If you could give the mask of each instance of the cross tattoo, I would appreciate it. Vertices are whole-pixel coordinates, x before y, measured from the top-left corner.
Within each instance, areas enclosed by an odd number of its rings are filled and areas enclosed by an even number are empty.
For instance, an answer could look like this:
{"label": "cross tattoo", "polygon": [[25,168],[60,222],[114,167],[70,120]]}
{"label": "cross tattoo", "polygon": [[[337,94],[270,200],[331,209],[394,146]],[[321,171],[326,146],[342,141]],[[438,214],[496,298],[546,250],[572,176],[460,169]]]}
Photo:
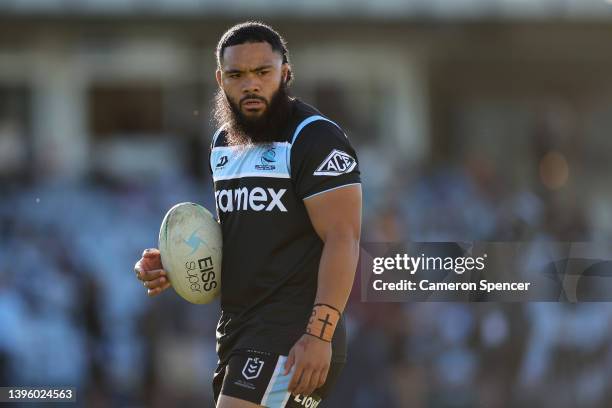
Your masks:
{"label": "cross tattoo", "polygon": [[332,324],[329,320],[330,315],[331,314],[327,313],[325,319],[320,318],[317,320],[321,321],[323,325],[321,330],[320,337],[323,338],[323,335],[328,325],[331,326]]}

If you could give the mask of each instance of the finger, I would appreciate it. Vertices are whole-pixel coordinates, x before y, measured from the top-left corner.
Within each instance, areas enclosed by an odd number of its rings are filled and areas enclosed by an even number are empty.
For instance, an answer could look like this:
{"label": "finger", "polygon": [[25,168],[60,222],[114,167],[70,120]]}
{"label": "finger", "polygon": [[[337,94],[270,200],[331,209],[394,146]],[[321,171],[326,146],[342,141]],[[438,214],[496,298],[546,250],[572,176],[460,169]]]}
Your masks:
{"label": "finger", "polygon": [[298,385],[303,372],[303,369],[300,364],[296,364],[295,369],[288,387],[289,391],[294,394],[297,394],[297,387]]}
{"label": "finger", "polygon": [[326,382],[329,371],[329,365],[327,365],[321,372],[320,374],[319,381],[316,388],[318,389],[318,388],[322,387],[325,383]]}
{"label": "finger", "polygon": [[312,369],[307,368],[302,371],[302,374],[296,387],[296,393],[306,395],[308,395],[307,392],[309,388],[310,383],[313,372]]}
{"label": "finger", "polygon": [[304,395],[311,395],[316,388],[320,375],[319,371],[315,370],[312,370],[309,382],[303,384],[303,390],[301,393]]}
{"label": "finger", "polygon": [[[171,285],[170,281],[167,281],[163,284],[155,288],[149,289],[148,290],[147,294],[150,296],[154,296],[159,294],[170,287]],[[145,284],[148,282],[144,282]]]}
{"label": "finger", "polygon": [[310,378],[308,382],[306,383],[302,382],[301,387],[300,394],[305,395],[311,395],[314,390],[313,381],[318,381],[319,379],[319,373],[315,371],[311,371]]}
{"label": "finger", "polygon": [[143,251],[142,257],[145,258],[153,258],[159,256],[160,252],[157,248],[148,248]]}
{"label": "finger", "polygon": [[307,391],[307,395],[311,395],[319,386],[321,378],[322,375],[324,370],[323,369],[319,369],[314,371]]}
{"label": "finger", "polygon": [[143,273],[152,270],[163,269],[160,262],[154,263],[149,260],[142,258],[136,262],[134,266],[134,271],[136,274],[137,278],[142,280]]}
{"label": "finger", "polygon": [[291,369],[294,364],[295,360],[295,355],[293,349],[291,349],[289,355],[284,364],[284,371],[283,376],[285,376],[289,373]]}
{"label": "finger", "polygon": [[162,288],[168,281],[166,277],[162,276],[158,278],[153,280],[148,281],[144,281],[145,288],[146,287],[150,289],[155,289],[159,287]]}
{"label": "finger", "polygon": [[141,279],[142,266],[141,261],[140,259],[139,261],[135,263],[134,268],[134,272],[135,272],[138,279]]}
{"label": "finger", "polygon": [[152,289],[148,289],[147,294],[148,296],[152,297],[160,294],[160,293],[166,289],[160,286]]}
{"label": "finger", "polygon": [[148,270],[157,269],[162,269],[163,267],[161,260],[161,256],[159,250],[154,248],[145,250],[141,259],[141,265],[142,269]]}
{"label": "finger", "polygon": [[148,289],[147,294],[148,296],[152,297],[157,295],[161,293],[161,288],[157,288],[153,289]]}
{"label": "finger", "polygon": [[151,281],[167,275],[166,271],[162,269],[148,270],[142,270],[141,268],[140,276],[141,280],[146,281]]}

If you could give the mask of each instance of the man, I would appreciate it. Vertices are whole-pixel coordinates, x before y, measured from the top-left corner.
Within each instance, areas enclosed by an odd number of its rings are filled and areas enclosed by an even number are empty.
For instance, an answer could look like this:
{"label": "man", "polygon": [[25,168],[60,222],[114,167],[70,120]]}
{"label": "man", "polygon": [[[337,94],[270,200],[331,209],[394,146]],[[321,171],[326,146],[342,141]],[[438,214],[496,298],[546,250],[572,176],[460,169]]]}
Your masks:
{"label": "man", "polygon": [[[361,187],[356,155],[341,129],[311,106],[287,95],[292,76],[285,40],[269,26],[254,21],[231,27],[222,37],[218,45],[216,78],[219,88],[216,100],[215,117],[220,126],[212,139],[210,164],[214,182],[217,212],[223,233],[223,255],[221,297],[222,314],[217,327],[217,348],[219,363],[214,375],[213,388],[218,408],[281,407],[316,407],[329,391],[346,361],[346,344],[343,311],[351,289],[358,258],[361,220]],[[134,268],[152,297],[170,286],[160,262],[158,250],[147,250]]]}

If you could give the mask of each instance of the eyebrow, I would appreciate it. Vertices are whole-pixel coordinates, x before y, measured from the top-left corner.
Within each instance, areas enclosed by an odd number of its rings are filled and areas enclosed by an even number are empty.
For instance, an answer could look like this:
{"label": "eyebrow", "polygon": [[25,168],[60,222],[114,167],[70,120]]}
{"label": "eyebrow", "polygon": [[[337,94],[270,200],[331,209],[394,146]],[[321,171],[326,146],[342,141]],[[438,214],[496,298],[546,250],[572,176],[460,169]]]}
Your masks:
{"label": "eyebrow", "polygon": [[[274,67],[272,64],[266,64],[268,65],[263,65],[250,70],[250,72],[255,72],[260,71],[266,69],[270,69]],[[228,74],[239,73],[243,73],[248,71],[244,71],[236,69],[229,69],[227,70],[223,70],[224,73]]]}

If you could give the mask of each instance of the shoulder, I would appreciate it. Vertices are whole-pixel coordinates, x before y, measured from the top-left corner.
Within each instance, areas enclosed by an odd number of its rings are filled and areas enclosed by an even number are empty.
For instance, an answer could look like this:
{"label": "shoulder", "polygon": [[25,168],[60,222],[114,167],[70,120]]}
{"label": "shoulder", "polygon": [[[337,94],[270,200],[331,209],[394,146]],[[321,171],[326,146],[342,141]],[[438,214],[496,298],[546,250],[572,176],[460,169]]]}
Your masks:
{"label": "shoulder", "polygon": [[[320,170],[328,164],[332,167],[337,168],[341,167],[351,172],[357,163],[357,154],[348,139],[343,130],[338,124],[323,116],[319,116],[308,121],[302,122],[306,126],[296,128],[296,135],[290,146],[291,154],[290,162],[293,169],[297,169],[304,166],[311,168],[310,171],[314,171],[313,175],[332,175],[341,174],[334,170],[326,171]],[[344,165],[336,165],[340,160]]]}
{"label": "shoulder", "polygon": [[313,143],[321,143],[346,139],[346,135],[340,125],[320,112],[315,108],[301,101],[297,101],[297,109],[299,113],[295,122],[294,131],[291,136],[290,143],[297,146],[302,145],[309,145]]}
{"label": "shoulder", "polygon": [[308,150],[314,148],[321,148],[339,146],[348,146],[350,144],[342,128],[336,123],[325,117],[319,117],[302,123],[303,126],[297,128],[291,143],[292,150]]}
{"label": "shoulder", "polygon": [[217,147],[221,147],[226,145],[226,137],[225,139],[226,131],[224,130],[224,126],[222,126],[216,130],[213,135],[211,139],[211,149]]}

